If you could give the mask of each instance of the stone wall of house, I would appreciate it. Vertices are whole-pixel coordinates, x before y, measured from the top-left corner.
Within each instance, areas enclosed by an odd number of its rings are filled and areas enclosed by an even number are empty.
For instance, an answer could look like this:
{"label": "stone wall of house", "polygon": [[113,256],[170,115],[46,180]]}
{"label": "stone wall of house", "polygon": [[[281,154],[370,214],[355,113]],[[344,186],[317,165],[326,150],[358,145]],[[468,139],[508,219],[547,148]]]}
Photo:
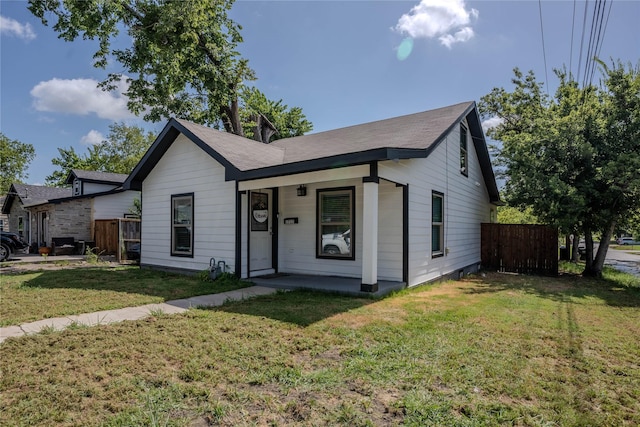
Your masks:
{"label": "stone wall of house", "polygon": [[[76,241],[81,240],[92,240],[92,199],[88,198],[84,199],[76,199],[54,204],[46,204],[31,208],[33,239],[38,239],[38,244],[46,243],[47,246],[51,245],[51,239],[54,237],[73,237]],[[39,212],[46,212],[48,217],[45,231],[44,242],[42,241],[39,220],[40,217]]]}
{"label": "stone wall of house", "polygon": [[[5,226],[5,231],[9,231],[20,234],[25,241],[28,237],[28,213],[22,206],[19,200],[16,198],[13,202],[9,211],[8,218],[8,226]],[[20,227],[20,218],[22,218],[22,227]]]}
{"label": "stone wall of house", "polygon": [[50,222],[50,237],[74,237],[76,241],[81,240],[92,240],[92,199],[88,198],[84,199],[78,199],[53,205],[53,213]]}

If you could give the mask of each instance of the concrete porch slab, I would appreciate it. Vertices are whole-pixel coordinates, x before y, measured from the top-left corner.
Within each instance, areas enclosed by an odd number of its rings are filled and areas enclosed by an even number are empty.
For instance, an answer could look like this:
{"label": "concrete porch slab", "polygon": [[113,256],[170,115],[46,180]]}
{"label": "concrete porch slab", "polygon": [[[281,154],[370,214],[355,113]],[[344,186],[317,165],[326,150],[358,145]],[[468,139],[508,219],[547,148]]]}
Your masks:
{"label": "concrete porch slab", "polygon": [[375,292],[365,292],[361,291],[361,279],[330,276],[318,276],[280,273],[265,276],[253,277],[246,279],[257,285],[267,287],[285,289],[305,289],[361,297],[381,297],[406,288],[406,283],[402,282],[388,281],[378,281],[378,290]]}

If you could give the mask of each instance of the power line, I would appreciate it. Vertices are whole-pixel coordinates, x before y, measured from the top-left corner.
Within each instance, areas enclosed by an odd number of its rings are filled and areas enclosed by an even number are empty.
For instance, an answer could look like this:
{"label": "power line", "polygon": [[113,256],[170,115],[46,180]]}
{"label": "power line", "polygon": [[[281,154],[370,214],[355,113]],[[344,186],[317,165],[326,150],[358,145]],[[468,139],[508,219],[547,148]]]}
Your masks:
{"label": "power line", "polygon": [[582,56],[584,40],[585,33],[586,27],[587,9],[588,5],[588,1],[589,0],[585,1],[585,5],[583,18],[583,22],[581,40],[579,53],[578,68],[577,78],[576,81],[580,81],[580,73],[582,62]]}
{"label": "power line", "polygon": [[586,54],[585,63],[585,72],[583,76],[582,85],[584,87],[588,86],[587,85],[588,76],[590,75],[590,69],[592,62],[592,46],[594,42],[594,38],[596,15],[596,9],[598,9],[599,0],[597,0],[594,6],[594,10],[592,16],[592,20],[590,30],[589,40]]}
{"label": "power line", "polygon": [[[609,11],[608,9],[606,20],[604,24],[604,29],[602,26],[602,19],[600,24],[599,29],[602,28],[602,39],[600,36],[600,30],[598,36],[597,46],[595,52],[595,58],[600,58],[600,52],[604,39],[604,35],[605,35],[608,24],[609,17],[610,15],[613,2],[610,2],[609,5]],[[595,67],[593,67],[589,82],[591,84],[595,70]],[[606,7],[606,0],[604,0],[603,9],[603,20],[604,18],[604,10]]]}
{"label": "power line", "polygon": [[542,15],[542,11],[541,0],[538,1],[539,5],[539,13],[541,32],[542,43],[543,57],[544,63],[545,79],[546,85],[547,95],[549,95],[549,91],[548,76],[547,67],[546,54],[544,38],[544,33]]}
{"label": "power line", "polygon": [[571,33],[570,52],[569,78],[572,79],[572,68],[573,46],[573,40],[575,23],[576,1],[577,0],[574,0],[573,3],[572,25]]}
{"label": "power line", "polygon": [[594,42],[590,57],[591,57],[591,71],[588,77],[588,81],[587,85],[591,85],[596,66],[597,54],[601,40],[602,29],[604,17],[604,13],[606,0],[602,0],[604,1],[598,2],[598,7],[596,20],[597,24],[597,31],[594,27]]}

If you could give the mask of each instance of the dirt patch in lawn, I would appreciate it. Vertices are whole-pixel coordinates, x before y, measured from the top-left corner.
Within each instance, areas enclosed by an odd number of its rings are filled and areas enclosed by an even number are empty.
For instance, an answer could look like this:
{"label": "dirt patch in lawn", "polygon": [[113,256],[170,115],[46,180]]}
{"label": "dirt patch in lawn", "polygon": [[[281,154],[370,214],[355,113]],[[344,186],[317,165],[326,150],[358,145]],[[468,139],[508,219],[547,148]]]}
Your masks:
{"label": "dirt patch in lawn", "polygon": [[16,274],[40,271],[51,271],[82,268],[114,268],[129,264],[123,264],[110,260],[100,261],[96,263],[91,263],[84,260],[46,260],[48,261],[28,262],[17,262],[13,261],[5,262],[0,264],[0,274]]}

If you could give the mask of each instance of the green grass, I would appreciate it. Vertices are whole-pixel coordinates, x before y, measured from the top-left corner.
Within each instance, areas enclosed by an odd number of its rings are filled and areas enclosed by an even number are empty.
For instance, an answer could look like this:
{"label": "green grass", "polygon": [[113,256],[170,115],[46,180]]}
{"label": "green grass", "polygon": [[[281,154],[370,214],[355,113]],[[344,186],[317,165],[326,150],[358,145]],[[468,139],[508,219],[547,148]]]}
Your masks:
{"label": "green grass", "polygon": [[607,269],[604,280],[586,279],[570,273],[556,279],[496,274],[410,289],[382,300],[361,299],[307,292],[288,292],[227,304],[219,308],[130,322],[10,339],[0,345],[0,425],[206,426],[214,425],[475,426],[639,426],[640,422],[640,281],[621,281]]}
{"label": "green grass", "polygon": [[222,292],[246,286],[247,283],[230,280],[203,281],[195,277],[160,272],[131,266],[114,268],[105,267],[52,270],[46,270],[20,274],[8,274],[4,273],[0,275],[0,326],[15,325],[48,318],[155,303],[199,295]]}
{"label": "green grass", "polygon": [[622,250],[631,251],[636,251],[640,250],[640,245],[622,245],[612,244],[610,247],[610,249]]}

